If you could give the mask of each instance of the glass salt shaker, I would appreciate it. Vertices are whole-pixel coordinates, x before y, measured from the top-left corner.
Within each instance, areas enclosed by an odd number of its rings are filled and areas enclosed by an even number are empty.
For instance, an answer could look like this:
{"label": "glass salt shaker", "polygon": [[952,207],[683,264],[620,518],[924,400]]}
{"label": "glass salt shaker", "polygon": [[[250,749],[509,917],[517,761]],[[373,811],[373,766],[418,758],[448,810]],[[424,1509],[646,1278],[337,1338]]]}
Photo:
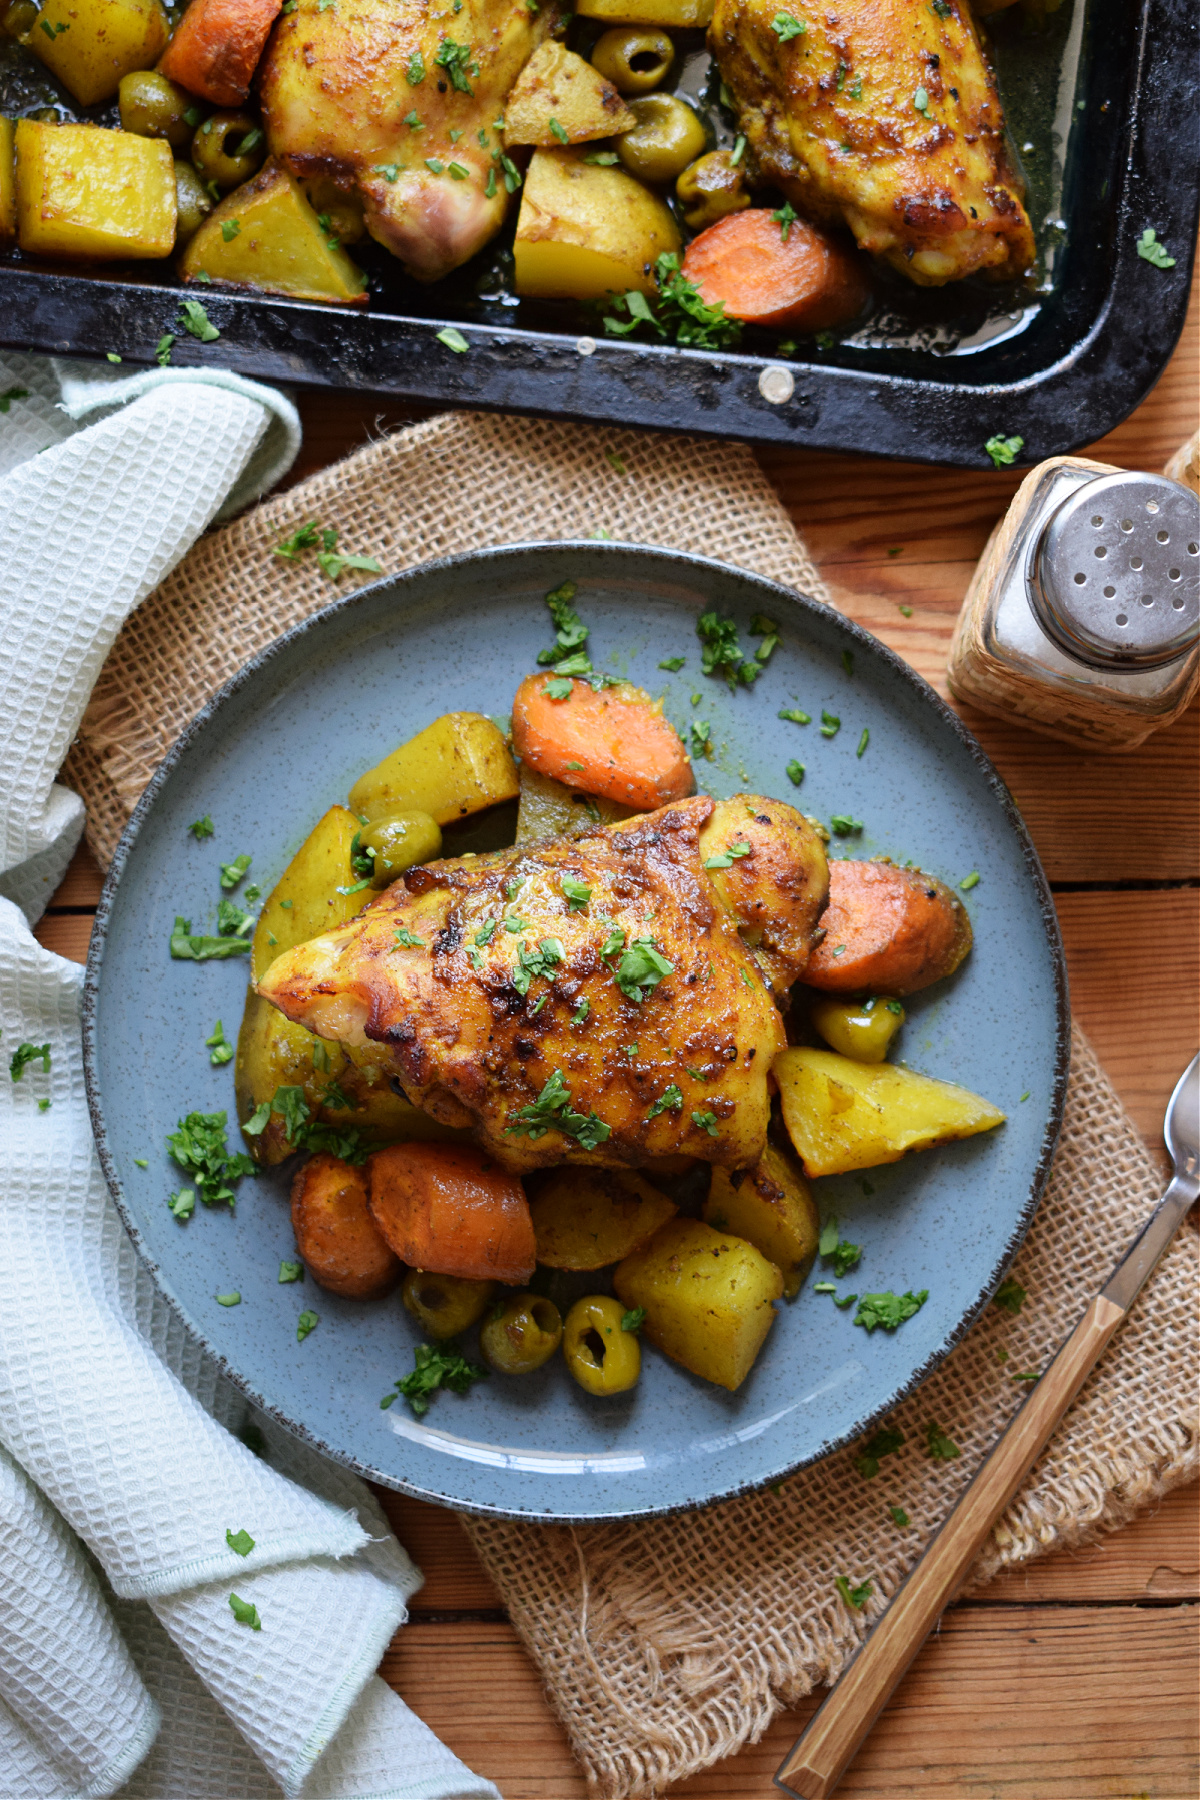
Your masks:
{"label": "glass salt shaker", "polygon": [[954,695],[1000,717],[1018,717],[1037,731],[1075,743],[1128,750],[1183,713],[1200,685],[1200,496],[1166,476],[1124,471],[1083,459],[1063,457],[1046,461],[1027,476],[978,564],[957,625],[947,670]]}

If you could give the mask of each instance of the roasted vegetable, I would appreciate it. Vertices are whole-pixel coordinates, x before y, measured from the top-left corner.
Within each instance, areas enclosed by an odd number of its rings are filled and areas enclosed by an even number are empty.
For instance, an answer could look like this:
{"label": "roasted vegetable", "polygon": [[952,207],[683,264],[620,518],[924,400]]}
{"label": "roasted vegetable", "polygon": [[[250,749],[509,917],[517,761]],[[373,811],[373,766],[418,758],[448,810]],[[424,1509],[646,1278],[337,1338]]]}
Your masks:
{"label": "roasted vegetable", "polygon": [[862,1001],[849,1001],[831,997],[815,998],[810,1008],[810,1019],[816,1030],[835,1051],[857,1061],[878,1064],[885,1059],[889,1045],[905,1019],[905,1010],[897,998],[885,996],[871,996]]}
{"label": "roasted vegetable", "polygon": [[365,276],[320,224],[296,180],[271,160],[256,177],[228,195],[193,236],[178,264],[180,277],[189,282],[203,274],[208,281],[301,299],[347,305],[366,304]]}
{"label": "roasted vegetable", "polygon": [[370,1300],[390,1290],[400,1277],[400,1265],[375,1224],[368,1209],[366,1180],[363,1171],[323,1152],[310,1158],[298,1171],[292,1183],[291,1214],[297,1247],[307,1269],[320,1285],[346,1298]]}
{"label": "roasted vegetable", "polygon": [[489,718],[473,712],[445,713],[358,779],[349,795],[351,810],[372,820],[399,809],[423,811],[442,826],[503,801],[515,799],[519,791],[517,771],[501,732]]}
{"label": "roasted vegetable", "polygon": [[578,836],[591,830],[598,824],[614,823],[629,817],[636,809],[599,797],[588,795],[540,774],[527,761],[522,761],[519,771],[520,793],[516,838],[517,846],[557,838]]}
{"label": "roasted vegetable", "polygon": [[742,935],[777,991],[790,986],[806,969],[828,891],[828,870],[823,843],[811,823],[792,806],[760,796],[739,794],[717,803],[699,838],[703,865],[724,906],[737,920]]}
{"label": "roasted vegetable", "polygon": [[549,1172],[530,1202],[538,1263],[561,1270],[592,1271],[614,1264],[645,1244],[677,1210],[673,1202],[634,1171],[565,1168]]}
{"label": "roasted vegetable", "polygon": [[138,70],[123,76],[119,84],[118,103],[122,129],[135,135],[164,139],[175,149],[180,149],[192,139],[194,127],[185,116],[194,104],[190,96],[158,72],[151,70]]}
{"label": "roasted vegetable", "polygon": [[898,867],[890,863],[842,860],[830,864],[829,904],[820,921],[826,935],[810,959],[804,978],[807,984],[828,992],[907,995],[953,973],[971,950],[972,930],[967,912],[955,894],[944,883],[917,870]]}
{"label": "roasted vegetable", "polygon": [[273,24],[281,9],[282,0],[191,0],[159,64],[163,73],[191,92],[220,107],[237,107],[249,98],[251,81]]}
{"label": "roasted vegetable", "polygon": [[13,121],[0,116],[0,248],[11,246],[16,237],[17,218],[15,167],[15,135]]}
{"label": "roasted vegetable", "polygon": [[23,118],[16,126],[16,190],[18,242],[23,252],[80,259],[147,259],[165,256],[173,246],[176,228],[176,193],[173,161],[168,143],[89,125],[50,125]]}
{"label": "roasted vegetable", "polygon": [[174,163],[177,213],[176,248],[182,248],[192,238],[213,209],[214,204],[192,164],[176,159]]}
{"label": "roasted vegetable", "polygon": [[625,168],[639,180],[659,185],[674,181],[705,149],[707,140],[704,126],[694,109],[673,95],[662,93],[650,93],[629,103],[635,123],[617,139],[616,150]]}
{"label": "roasted vegetable", "polygon": [[676,195],[684,211],[684,221],[693,231],[701,231],[724,217],[750,207],[750,196],[746,188],[743,157],[735,162],[733,152],[725,148],[702,155],[679,175],[676,185]]}
{"label": "roasted vegetable", "polygon": [[357,875],[352,865],[352,846],[361,829],[358,818],[344,807],[334,806],[325,813],[293,857],[263,906],[254,935],[252,950],[252,977],[257,984],[275,958],[295,946],[338,926],[360,912],[373,897],[368,878]]}
{"label": "roasted vegetable", "polygon": [[518,753],[536,772],[562,782],[574,781],[582,791],[647,811],[693,792],[696,782],[682,741],[657,704],[643,690],[624,685],[595,690],[585,680],[570,680],[547,673],[524,678],[513,703],[513,738]]}
{"label": "roasted vegetable", "polygon": [[569,1372],[585,1391],[597,1397],[605,1397],[628,1391],[637,1384],[641,1366],[640,1346],[636,1328],[625,1328],[630,1316],[621,1303],[607,1296],[592,1296],[581,1299],[571,1307],[563,1327],[563,1353]]}
{"label": "roasted vegetable", "polygon": [[121,78],[131,71],[151,68],[167,44],[169,28],[166,14],[159,0],[44,0],[38,13],[36,27],[23,40],[82,106],[92,106],[117,94]]}
{"label": "roasted vegetable", "polygon": [[779,1085],[784,1121],[808,1177],[837,1174],[897,1161],[908,1151],[924,1149],[987,1131],[1004,1122],[1005,1115],[983,1098],[963,1088],[904,1069],[883,1064],[858,1063],[829,1051],[794,1047],[777,1056],[771,1069]]}
{"label": "roasted vegetable", "polygon": [[586,142],[631,129],[636,120],[615,88],[595,67],[554,40],[547,40],[534,52],[504,105],[504,137],[506,145],[539,145],[552,148],[555,144]]}
{"label": "roasted vegetable", "polygon": [[652,296],[658,292],[653,269],[659,255],[680,249],[681,235],[666,205],[622,169],[588,162],[585,150],[536,150],[526,175],[514,247],[516,292],[527,297],[590,300],[635,289]]}
{"label": "roasted vegetable", "polygon": [[495,1292],[495,1283],[488,1281],[473,1281],[411,1268],[405,1276],[402,1291],[404,1306],[426,1334],[439,1342],[454,1338],[479,1320],[487,1309]]}
{"label": "roasted vegetable", "polygon": [[529,1210],[521,1180],[503,1171],[490,1156],[467,1144],[397,1145],[374,1154],[368,1161],[371,1212],[391,1247],[404,1262],[424,1270],[475,1280],[495,1279],[515,1286],[527,1281],[535,1265],[535,1241]]}
{"label": "roasted vegetable", "polygon": [[530,1373],[543,1365],[554,1354],[562,1340],[563,1326],[557,1307],[546,1297],[526,1292],[498,1302],[480,1330],[480,1350],[492,1369],[509,1374]]}
{"label": "roasted vegetable", "polygon": [[370,824],[364,827],[360,836],[360,854],[372,856],[374,864],[373,886],[378,889],[385,887],[407,869],[436,858],[443,847],[440,827],[428,813],[398,809],[372,817]]}
{"label": "roasted vegetable", "polygon": [[623,95],[643,94],[659,86],[667,76],[675,54],[673,41],[665,32],[646,27],[624,27],[606,31],[597,41],[591,53],[592,66]]}
{"label": "roasted vegetable", "polygon": [[694,1373],[733,1392],[743,1383],[774,1320],[773,1302],[783,1295],[781,1271],[749,1243],[692,1219],[678,1218],[665,1224],[647,1246],[625,1259],[614,1272],[615,1293],[627,1309],[644,1308],[643,1334],[657,1347]]}
{"label": "roasted vegetable", "polygon": [[581,17],[595,18],[614,24],[647,24],[675,28],[703,28],[709,24],[713,11],[713,0],[579,0],[576,10]]}
{"label": "roasted vegetable", "polygon": [[766,209],[741,210],[712,224],[689,244],[683,263],[683,272],[710,305],[723,304],[727,316],[764,326],[812,332],[848,322],[862,312],[870,295],[868,281],[854,252],[796,216],[789,207],[782,217]]}
{"label": "roasted vegetable", "polygon": [[192,138],[191,153],[193,163],[203,180],[223,192],[228,192],[250,180],[262,165],[266,155],[264,133],[247,112],[226,110],[213,113],[199,125]]}
{"label": "roasted vegetable", "polygon": [[330,232],[344,245],[357,243],[365,234],[364,204],[360,196],[343,192],[332,178],[319,176],[311,179],[302,178],[302,186],[307,199],[323,228],[327,225]]}
{"label": "roasted vegetable", "polygon": [[806,1181],[790,1159],[769,1143],[754,1170],[731,1171],[713,1167],[709,1196],[701,1217],[713,1228],[745,1239],[781,1270],[784,1296],[794,1298],[814,1260],[819,1236],[819,1215]]}

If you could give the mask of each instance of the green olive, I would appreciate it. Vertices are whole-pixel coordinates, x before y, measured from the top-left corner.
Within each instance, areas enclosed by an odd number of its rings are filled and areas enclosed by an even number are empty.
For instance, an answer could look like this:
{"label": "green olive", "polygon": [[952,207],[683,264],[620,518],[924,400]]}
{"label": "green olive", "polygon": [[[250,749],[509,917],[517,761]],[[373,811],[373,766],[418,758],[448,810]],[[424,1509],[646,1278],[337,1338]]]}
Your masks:
{"label": "green olive", "polygon": [[859,1062],[878,1063],[883,1061],[893,1037],[905,1020],[905,1010],[898,999],[886,996],[872,996],[862,1001],[849,1001],[831,996],[815,999],[810,1010],[811,1021],[817,1031],[833,1049]]}
{"label": "green olive", "polygon": [[39,7],[33,0],[14,0],[4,9],[0,22],[4,31],[10,38],[23,42],[28,38],[37,22]]}
{"label": "green olive", "polygon": [[455,1337],[477,1322],[487,1308],[495,1289],[494,1282],[469,1280],[410,1268],[405,1276],[402,1288],[402,1299],[406,1308],[428,1336],[440,1341]]}
{"label": "green olive", "polygon": [[595,44],[591,57],[593,67],[623,95],[644,94],[659,86],[666,76],[674,57],[674,43],[665,32],[648,27],[621,27],[606,31]]}
{"label": "green olive", "polygon": [[692,108],[673,96],[657,93],[632,100],[629,105],[638,122],[631,130],[616,138],[615,147],[622,163],[631,174],[649,183],[665,183],[674,180],[706,147],[705,127]]}
{"label": "green olive", "polygon": [[189,241],[213,207],[213,202],[192,165],[177,159],[174,164],[177,206],[176,247],[181,247]]}
{"label": "green olive", "polygon": [[214,183],[219,190],[228,191],[248,180],[256,173],[266,156],[265,137],[261,127],[245,112],[219,111],[212,114],[196,131],[192,140],[192,159],[203,181]]}
{"label": "green olive", "polygon": [[181,148],[189,141],[196,127],[197,119],[195,102],[185,91],[154,70],[140,70],[125,74],[119,83],[118,98],[121,128],[127,132],[149,138],[164,139],[174,148]]}
{"label": "green olive", "polygon": [[485,1360],[497,1371],[509,1374],[523,1374],[539,1368],[555,1353],[562,1338],[563,1324],[557,1307],[548,1299],[530,1292],[523,1292],[498,1304],[480,1331],[480,1347]]}
{"label": "green olive", "polygon": [[681,173],[676,184],[676,194],[684,210],[684,219],[689,228],[698,231],[750,205],[750,196],[746,189],[743,158],[735,164],[731,150],[722,149],[701,156]]}
{"label": "green olive", "polygon": [[570,1310],[563,1328],[563,1352],[570,1374],[590,1394],[601,1397],[624,1392],[635,1386],[640,1376],[640,1345],[636,1331],[624,1329],[625,1309],[618,1300],[603,1295],[580,1299]]}
{"label": "green olive", "polygon": [[442,833],[436,821],[424,812],[412,810],[390,810],[371,820],[359,836],[360,849],[374,857],[373,886],[384,888],[407,869],[437,857],[442,847]]}

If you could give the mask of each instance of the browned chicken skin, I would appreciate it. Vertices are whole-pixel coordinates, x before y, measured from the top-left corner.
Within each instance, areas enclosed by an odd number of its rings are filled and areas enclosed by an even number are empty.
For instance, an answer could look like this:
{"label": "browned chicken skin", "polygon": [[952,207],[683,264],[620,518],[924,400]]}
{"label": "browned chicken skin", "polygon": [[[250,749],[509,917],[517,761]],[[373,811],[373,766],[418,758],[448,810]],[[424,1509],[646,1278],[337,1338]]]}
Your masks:
{"label": "browned chicken skin", "polygon": [[762,1152],[769,1115],[768,1069],[786,1040],[775,997],[803,972],[829,888],[824,850],[815,832],[793,808],[745,795],[718,804],[701,795],[585,836],[440,862],[411,871],[349,924],[280,956],[262,979],[258,991],[288,1017],[333,1040],[387,1044],[408,1098],[445,1122],[469,1127],[504,1166],[518,1171],[570,1161],[633,1167],[680,1152],[729,1167],[753,1166]]}
{"label": "browned chicken skin", "polygon": [[[761,177],[778,185],[794,206],[816,222],[848,225],[861,248],[881,257],[919,285],[941,285],[981,270],[1005,278],[1021,277],[1036,254],[1031,229],[1005,149],[1003,108],[965,0],[844,0],[814,8],[798,1],[781,11],[779,0],[717,0],[708,38]],[[781,38],[772,21],[790,19],[804,28]]]}

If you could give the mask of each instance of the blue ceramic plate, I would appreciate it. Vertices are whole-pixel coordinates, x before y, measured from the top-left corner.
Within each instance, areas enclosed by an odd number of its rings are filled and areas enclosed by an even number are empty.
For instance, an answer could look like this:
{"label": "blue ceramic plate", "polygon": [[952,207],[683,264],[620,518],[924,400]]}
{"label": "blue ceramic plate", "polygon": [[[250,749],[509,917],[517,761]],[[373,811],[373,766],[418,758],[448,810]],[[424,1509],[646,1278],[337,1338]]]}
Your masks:
{"label": "blue ceramic plate", "polygon": [[[385,1484],[466,1509],[567,1520],[636,1516],[699,1504],[774,1480],[846,1443],[910,1390],[962,1336],[1007,1268],[1035,1211],[1058,1128],[1069,1052],[1066,983],[1053,907],[1035,852],[1003,785],[974,740],[925,683],[869,635],[819,604],[722,565],[660,551],[592,543],[509,548],[447,560],[351,594],[251,661],[199,717],[158,771],[125,831],[100,903],[86,979],[85,1050],[92,1117],[106,1176],[136,1246],[187,1326],[254,1401],[324,1452]],[[779,1315],[754,1371],[735,1396],[693,1377],[649,1348],[634,1392],[600,1403],[578,1390],[558,1358],[533,1377],[482,1380],[468,1396],[438,1395],[424,1421],[379,1401],[411,1367],[418,1333],[395,1296],[367,1305],[276,1279],[281,1259],[295,1256],[287,1203],[290,1169],[242,1182],[236,1213],[203,1211],[181,1226],[166,1205],[182,1178],[166,1155],[166,1136],[189,1110],[234,1109],[232,1067],[212,1069],[204,1042],[219,1017],[233,1039],[245,997],[246,962],[172,962],[167,943],[177,913],[213,931],[220,862],[252,851],[252,878],[267,892],[317,818],[387,751],[448,709],[507,714],[516,685],[551,639],[543,595],[571,577],[596,665],[662,693],[675,723],[708,719],[718,755],[697,772],[716,796],[750,789],[863,821],[862,834],[833,841],[836,853],[910,860],[957,886],[971,870],[981,878],[967,896],[976,949],[958,976],[913,998],[895,1054],[920,1070],[979,1090],[1009,1114],[1000,1130],[861,1175],[817,1182],[819,1204],[865,1252],[853,1285],[867,1291],[929,1289],[923,1310],[893,1334],[868,1334],[809,1284]],[[754,688],[735,692],[701,672],[694,619],[708,607],[736,619],[745,645],[754,613],[779,620],[782,640]],[[216,836],[198,844],[186,827],[210,813]],[[777,718],[785,705],[814,715],[807,728]],[[297,1318],[309,1306],[319,1326],[298,1343]],[[808,765],[798,793],[784,771],[792,758]],[[834,737],[818,735],[822,708],[842,721]],[[687,655],[679,673],[660,673],[661,659]],[[222,1309],[214,1297],[234,1289],[242,1304]]]}

